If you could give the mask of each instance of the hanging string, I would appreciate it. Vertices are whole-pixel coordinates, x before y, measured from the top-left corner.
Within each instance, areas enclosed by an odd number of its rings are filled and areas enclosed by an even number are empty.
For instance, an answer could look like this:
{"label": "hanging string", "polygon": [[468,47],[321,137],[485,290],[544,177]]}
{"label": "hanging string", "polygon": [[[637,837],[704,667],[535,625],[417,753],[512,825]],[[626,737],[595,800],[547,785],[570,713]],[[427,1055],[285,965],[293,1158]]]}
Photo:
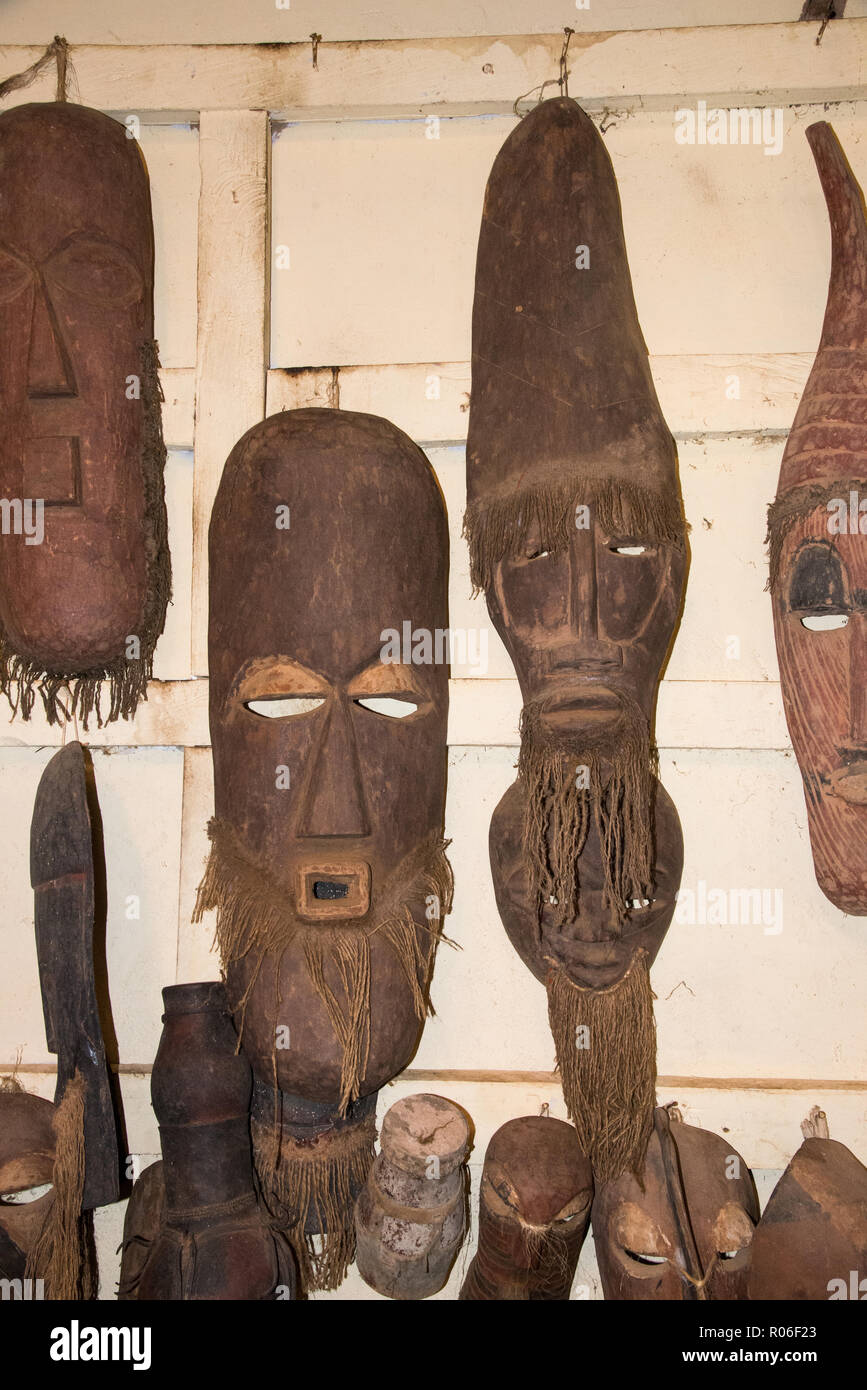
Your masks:
{"label": "hanging string", "polygon": [[10,92],[30,86],[39,74],[54,61],[57,66],[56,102],[65,102],[68,98],[68,89],[71,67],[68,56],[69,46],[65,37],[55,36],[53,41],[37,61],[24,71],[11,76],[0,83],[0,98],[4,97]]}
{"label": "hanging string", "polygon": [[322,34],[314,32],[309,35],[312,42],[312,65],[314,69],[318,70],[318,49],[322,39]]}
{"label": "hanging string", "polygon": [[567,67],[567,58],[570,41],[572,36],[575,31],[571,28],[565,26],[564,31],[565,39],[561,53],[560,60],[560,76],[558,80],[561,92],[561,95],[568,97],[568,81],[569,73]]}
{"label": "hanging string", "polygon": [[561,95],[568,96],[568,78],[569,74],[566,66],[568,50],[571,37],[575,31],[571,28],[564,27],[564,41],[560,56],[559,67],[560,74],[558,78],[546,80],[540,85],[517,97],[513,105],[513,114],[521,119],[523,114],[518,109],[520,103],[537,93],[539,102],[543,101],[545,89],[549,86],[558,85]]}

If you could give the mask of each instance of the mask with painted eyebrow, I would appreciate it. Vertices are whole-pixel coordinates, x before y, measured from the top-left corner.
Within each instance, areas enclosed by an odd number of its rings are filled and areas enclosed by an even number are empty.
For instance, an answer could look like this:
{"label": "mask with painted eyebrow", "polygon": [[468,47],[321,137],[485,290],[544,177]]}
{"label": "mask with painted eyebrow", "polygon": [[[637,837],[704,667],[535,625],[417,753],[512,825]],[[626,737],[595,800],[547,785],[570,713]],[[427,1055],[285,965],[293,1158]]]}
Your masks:
{"label": "mask with painted eyebrow", "polygon": [[803,782],[812,859],[819,888],[836,908],[851,915],[867,916],[867,699],[867,612],[860,598],[867,584],[867,222],[862,191],[831,125],[819,121],[806,129],[825,199],[831,228],[831,270],[825,315],[818,350],[783,453],[776,496],[768,511],[769,581],[782,695],[789,734]]}
{"label": "mask with painted eyebrow", "polygon": [[257,1170],[276,1215],[289,1218],[306,1288],[337,1287],[353,1254],[352,1203],[372,1160],[376,1092],[409,1063],[426,1017],[434,956],[452,894],[443,838],[448,681],[446,664],[395,664],[387,658],[384,631],[447,630],[448,540],[444,507],[435,477],[423,453],[397,428],[376,416],[315,409],[284,412],[253,427],[228,458],[212,514],[209,541],[209,672],[216,815],[210,827],[211,855],[198,897],[197,914],[216,908],[218,940],[238,1032],[255,1077],[251,1114]]}

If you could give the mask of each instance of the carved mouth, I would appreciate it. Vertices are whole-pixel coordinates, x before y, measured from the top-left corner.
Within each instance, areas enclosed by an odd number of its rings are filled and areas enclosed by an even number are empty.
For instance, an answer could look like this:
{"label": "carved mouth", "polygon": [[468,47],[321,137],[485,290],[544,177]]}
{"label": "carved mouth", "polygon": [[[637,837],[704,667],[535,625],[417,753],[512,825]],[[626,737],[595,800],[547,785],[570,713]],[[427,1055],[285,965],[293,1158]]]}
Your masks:
{"label": "carved mouth", "polygon": [[296,872],[296,893],[299,916],[309,920],[322,921],[362,917],[367,914],[370,904],[370,866],[364,861],[324,862],[309,862],[298,864]]}
{"label": "carved mouth", "polygon": [[553,731],[581,727],[593,722],[603,723],[616,721],[622,716],[623,710],[622,704],[616,692],[609,687],[590,683],[581,683],[546,699],[541,715],[543,723]]}
{"label": "carved mouth", "polygon": [[867,805],[867,760],[862,760],[834,770],[828,778],[828,793],[853,805]]}

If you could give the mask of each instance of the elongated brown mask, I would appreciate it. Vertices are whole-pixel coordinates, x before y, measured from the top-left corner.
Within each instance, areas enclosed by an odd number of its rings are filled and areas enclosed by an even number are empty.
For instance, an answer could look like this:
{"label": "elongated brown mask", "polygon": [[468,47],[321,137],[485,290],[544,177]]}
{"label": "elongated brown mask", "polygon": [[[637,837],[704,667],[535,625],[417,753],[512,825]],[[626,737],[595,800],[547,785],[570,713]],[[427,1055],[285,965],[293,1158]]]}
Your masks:
{"label": "elongated brown mask", "polygon": [[867,1169],[846,1146],[830,1138],[824,1114],[815,1108],[802,1128],[806,1137],[782,1175],[768,1201],[755,1234],[749,1289],[750,1299],[778,1301],[803,1300],[864,1300],[867,1296]]}
{"label": "elongated brown mask", "polygon": [[832,903],[847,913],[867,915],[867,224],[863,196],[831,126],[821,121],[807,130],[828,207],[832,239],[832,267],[821,341],[783,456],[776,499],[769,509],[770,575],[775,634],[786,720],[803,779],[814,865],[819,886]]}
{"label": "elongated brown mask", "polygon": [[312,408],[274,416],[248,432],[228,457],[210,526],[210,723],[214,757],[216,818],[211,827],[212,853],[198,908],[218,907],[218,935],[239,1030],[258,1082],[312,1102],[327,1102],[341,1112],[402,1070],[416,1046],[426,1009],[428,977],[443,914],[450,906],[451,880],[443,845],[448,672],[442,638],[447,622],[447,529],[439,487],[424,455],[400,430],[378,417]]}
{"label": "elongated brown mask", "polygon": [[[583,1021],[606,1040],[604,1072],[595,1074],[595,1094],[565,1067],[566,1102],[597,1173],[606,1179],[641,1161],[651,1122],[655,1061],[648,965],[672,914],[651,908],[653,951],[624,948],[622,941],[634,931],[635,904],[651,904],[664,879],[676,891],[680,860],[679,828],[663,846],[661,875],[654,843],[655,759],[652,728],[658,684],[680,611],[686,568],[686,538],[674,442],[661,414],[635,307],[614,170],[596,126],[573,100],[561,98],[541,103],[511,134],[495,161],[486,192],[478,252],[473,320],[473,376],[467,459],[467,534],[474,586],[485,590],[489,614],[514,663],[523,699],[518,788],[499,807],[490,834],[499,906],[514,944],[547,985],[559,1054],[572,1025]],[[578,1005],[594,1009],[594,1021],[574,1017]],[[581,1061],[602,1067],[601,1047]],[[568,962],[582,971],[583,985],[570,977]],[[519,853],[526,870],[515,892]]]}
{"label": "elongated brown mask", "polygon": [[592,1225],[604,1297],[613,1300],[734,1300],[746,1298],[754,1229],[760,1214],[753,1177],[743,1159],[721,1136],[671,1118],[664,1108],[655,1110],[654,1127],[642,1169],[597,1188],[592,1211]]}
{"label": "elongated brown mask", "polygon": [[146,692],[156,641],[162,631],[170,588],[156,345],[153,341],[153,235],[148,177],[141,151],[124,126],[94,110],[64,102],[19,106],[0,115],[0,306],[0,494],[3,511],[0,545],[0,687],[27,719],[38,689],[51,723],[67,711],[87,718],[99,706],[102,681],[110,687],[109,719],[130,715]]}

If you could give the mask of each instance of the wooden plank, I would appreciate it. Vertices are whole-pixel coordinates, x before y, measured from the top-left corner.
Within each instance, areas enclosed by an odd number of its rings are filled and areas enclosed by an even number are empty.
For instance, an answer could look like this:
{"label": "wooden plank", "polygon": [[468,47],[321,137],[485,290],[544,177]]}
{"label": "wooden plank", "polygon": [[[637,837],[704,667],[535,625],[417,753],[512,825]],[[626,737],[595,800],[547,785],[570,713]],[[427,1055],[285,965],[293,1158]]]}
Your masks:
{"label": "wooden plank", "polygon": [[164,396],[162,411],[164,440],[168,448],[189,450],[193,448],[195,423],[195,369],[164,369],[159,374]]}
{"label": "wooden plank", "polygon": [[[17,43],[44,42],[44,36],[58,32],[72,32],[77,43],[134,45],[154,43],[191,44],[205,32],[213,44],[306,42],[314,22],[331,41],[463,36],[494,32],[500,34],[553,33],[567,22],[579,32],[591,32],[601,27],[625,30],[702,25],[780,23],[797,16],[801,0],[763,0],[760,7],[752,0],[670,0],[617,0],[580,9],[565,0],[497,0],[496,4],[468,5],[465,0],[438,0],[435,5],[407,4],[405,0],[329,0],[313,20],[309,6],[285,1],[242,8],[232,0],[183,0],[150,0],[147,5],[124,6],[121,24],[116,0],[41,0],[38,8],[29,0],[5,0],[2,14],[6,41]],[[846,18],[867,14],[866,0],[847,0]]]}
{"label": "wooden plank", "polygon": [[204,110],[201,115],[200,136],[201,193],[199,207],[198,304],[191,659],[193,674],[207,673],[207,535],[211,509],[225,460],[237,439],[264,415],[269,292],[268,275],[268,176],[270,145],[267,113],[249,110]]}
{"label": "wooden plank", "polygon": [[[548,35],[414,39],[372,43],[321,43],[316,68],[312,67],[310,43],[263,45],[162,45],[127,47],[119,64],[116,46],[75,46],[73,56],[81,101],[117,114],[165,112],[170,119],[197,111],[266,110],[283,119],[402,115],[433,111],[440,114],[509,113],[516,98],[557,75],[563,33]],[[817,48],[815,26],[800,23],[574,34],[570,51],[571,89],[588,109],[666,109],[704,99],[710,105],[790,105],[811,101],[844,102],[861,96],[867,47],[867,19],[847,19],[830,25]],[[0,48],[0,74],[19,72],[39,58],[42,47],[12,45]],[[53,97],[52,76],[44,75],[30,88],[10,94],[7,105]]]}
{"label": "wooden plank", "polygon": [[[420,444],[455,443],[466,439],[472,374],[468,361],[288,370],[274,369],[268,371],[266,413],[312,406],[331,406],[380,415],[398,425]],[[666,420],[677,437],[692,437],[699,432],[727,433],[760,430],[789,430],[812,363],[812,353],[793,354],[713,355],[652,355],[651,367]]]}

